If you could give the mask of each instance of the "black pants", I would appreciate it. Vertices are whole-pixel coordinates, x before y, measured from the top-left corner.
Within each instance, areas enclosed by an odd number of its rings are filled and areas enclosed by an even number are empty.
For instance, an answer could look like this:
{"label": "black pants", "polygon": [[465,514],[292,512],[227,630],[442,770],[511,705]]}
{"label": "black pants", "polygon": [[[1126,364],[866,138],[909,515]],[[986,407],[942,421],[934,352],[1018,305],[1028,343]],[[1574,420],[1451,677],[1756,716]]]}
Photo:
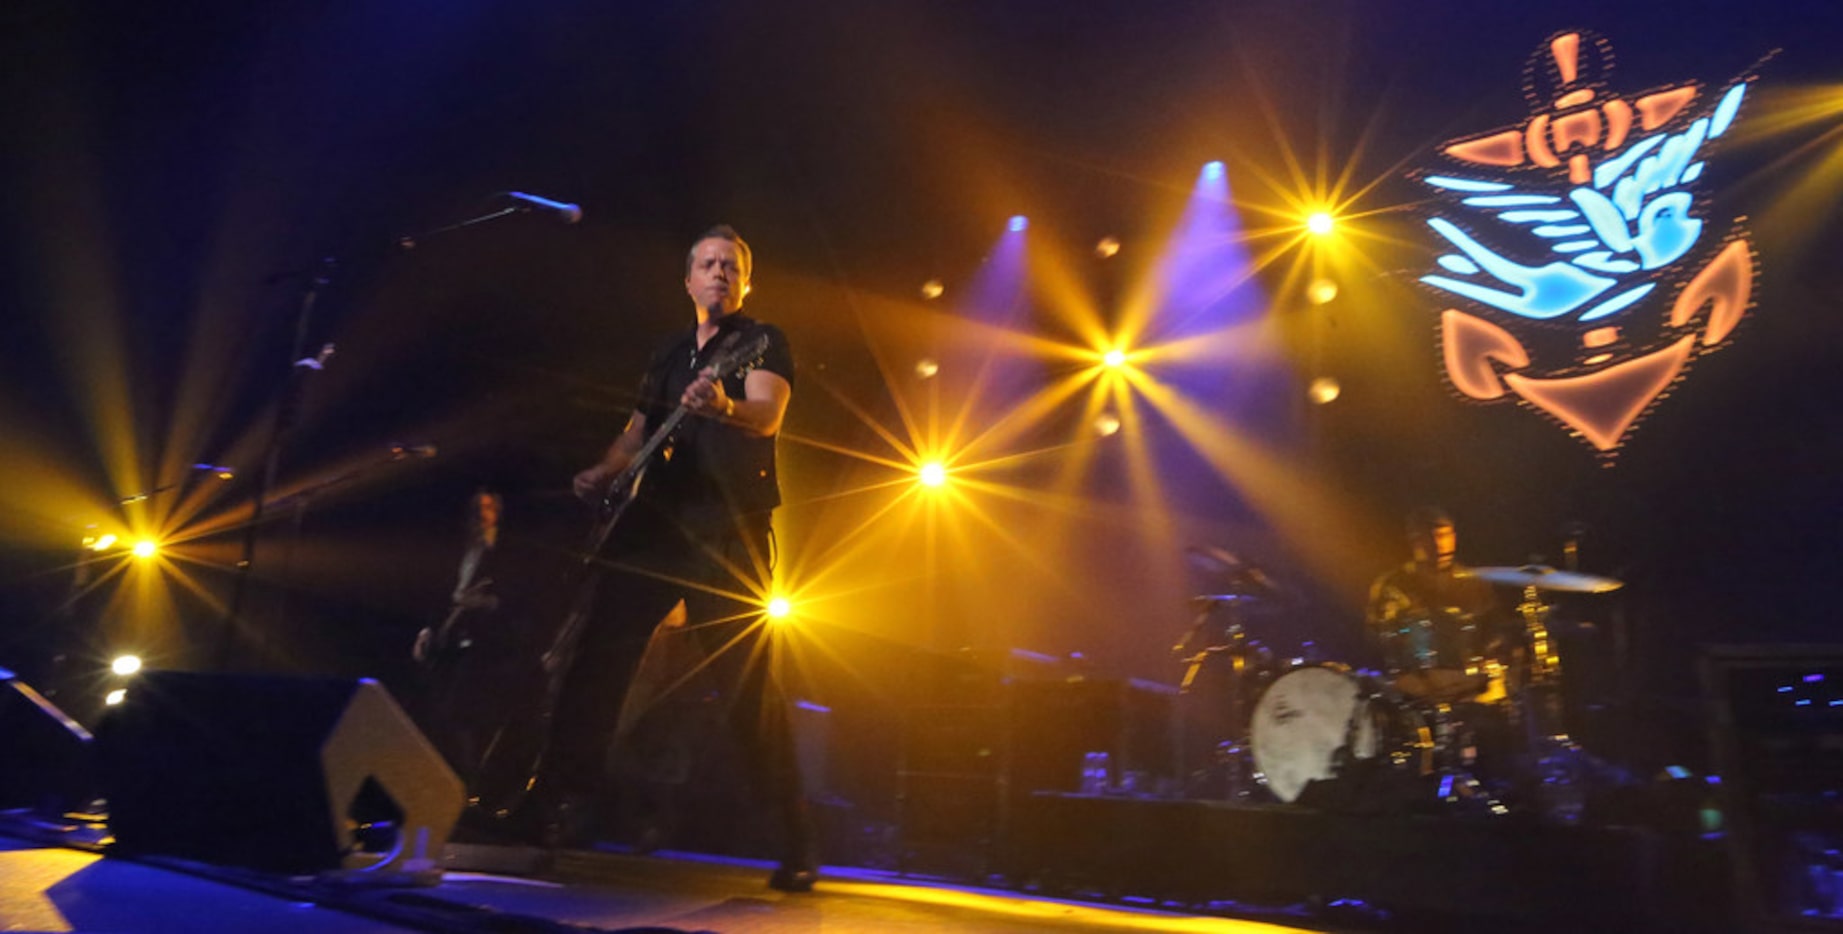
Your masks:
{"label": "black pants", "polygon": [[747,763],[754,791],[781,826],[785,859],[810,859],[811,841],[783,686],[774,675],[772,636],[762,617],[760,597],[768,579],[770,536],[768,522],[740,523],[734,530],[693,536],[667,520],[630,512],[614,535],[595,599],[596,608],[561,683],[541,784],[553,795],[591,795],[606,782],[604,763],[621,716],[621,707],[655,628],[681,600],[685,603],[687,636],[698,640],[713,679],[725,696],[727,721]]}

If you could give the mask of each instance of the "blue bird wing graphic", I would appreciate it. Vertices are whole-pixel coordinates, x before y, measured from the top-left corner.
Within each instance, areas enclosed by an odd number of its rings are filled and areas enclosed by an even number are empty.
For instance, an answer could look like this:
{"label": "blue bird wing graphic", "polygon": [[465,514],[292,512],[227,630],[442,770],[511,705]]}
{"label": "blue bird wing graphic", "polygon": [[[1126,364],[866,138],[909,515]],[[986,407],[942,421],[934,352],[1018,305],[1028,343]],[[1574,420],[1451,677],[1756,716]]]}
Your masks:
{"label": "blue bird wing graphic", "polygon": [[1582,269],[1566,260],[1556,260],[1542,266],[1523,265],[1500,255],[1443,218],[1431,218],[1428,225],[1465,255],[1439,257],[1441,266],[1454,273],[1475,277],[1486,275],[1497,281],[1497,286],[1441,275],[1421,276],[1421,282],[1525,318],[1548,319],[1569,314],[1615,285],[1617,280]]}
{"label": "blue bird wing graphic", "polygon": [[1546,241],[1550,262],[1538,265],[1521,264],[1482,244],[1446,218],[1430,218],[1429,225],[1459,252],[1436,259],[1447,273],[1422,276],[1422,282],[1512,314],[1531,319],[1552,319],[1580,312],[1581,322],[1608,316],[1635,303],[1655,288],[1656,281],[1625,281],[1668,266],[1696,247],[1705,223],[1693,215],[1694,196],[1682,188],[1701,176],[1705,164],[1698,156],[1705,143],[1728,130],[1748,87],[1740,82],[1728,90],[1712,111],[1677,133],[1660,133],[1634,141],[1623,153],[1595,167],[1591,182],[1559,194],[1519,189],[1505,182],[1449,176],[1425,176],[1428,185],[1460,195],[1460,203]]}

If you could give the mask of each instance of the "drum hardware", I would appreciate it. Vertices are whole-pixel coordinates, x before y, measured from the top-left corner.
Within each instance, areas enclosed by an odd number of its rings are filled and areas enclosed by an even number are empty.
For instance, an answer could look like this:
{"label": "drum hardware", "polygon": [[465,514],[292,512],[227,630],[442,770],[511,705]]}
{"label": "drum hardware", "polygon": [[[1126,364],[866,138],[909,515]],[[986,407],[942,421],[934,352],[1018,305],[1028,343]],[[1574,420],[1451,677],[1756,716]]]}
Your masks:
{"label": "drum hardware", "polygon": [[1442,668],[1404,671],[1394,675],[1394,687],[1404,695],[1424,703],[1443,704],[1485,695],[1491,686],[1489,677],[1479,663],[1460,669]]}
{"label": "drum hardware", "polygon": [[[1198,775],[1211,789],[1211,795],[1245,801],[1255,793],[1249,738],[1249,717],[1256,697],[1274,666],[1274,653],[1246,630],[1244,611],[1281,595],[1280,588],[1260,569],[1227,549],[1209,545],[1190,545],[1183,550],[1186,563],[1197,574],[1201,592],[1189,600],[1195,615],[1190,628],[1172,649],[1186,667],[1180,683],[1176,715],[1186,727],[1201,720],[1195,714],[1197,680],[1205,668],[1225,674],[1227,697],[1226,721],[1216,719],[1209,732],[1215,741]],[[1185,760],[1187,743],[1181,740],[1173,745],[1175,774],[1186,780],[1194,778]]]}
{"label": "drum hardware", "polygon": [[1525,743],[1525,756],[1519,771],[1523,781],[1533,789],[1533,804],[1547,820],[1566,825],[1578,824],[1582,818],[1586,791],[1595,774],[1608,771],[1606,766],[1572,740],[1564,722],[1563,707],[1564,666],[1549,619],[1554,607],[1543,600],[1543,591],[1584,594],[1604,594],[1625,586],[1619,579],[1575,571],[1562,571],[1537,564],[1520,567],[1483,567],[1467,569],[1464,573],[1490,583],[1523,588],[1522,598],[1515,611],[1522,624],[1525,642],[1513,689],[1508,696],[1510,714]]}
{"label": "drum hardware", "polygon": [[1458,607],[1416,608],[1405,594],[1398,599],[1401,610],[1379,633],[1384,663],[1396,689],[1409,698],[1427,705],[1462,701],[1492,702],[1504,696],[1504,667],[1485,653],[1479,616]]}
{"label": "drum hardware", "polygon": [[[1197,678],[1205,667],[1221,661],[1228,678],[1228,739],[1216,744],[1209,767],[1221,775],[1224,795],[1231,800],[1247,799],[1254,791],[1248,759],[1248,719],[1251,696],[1259,686],[1257,674],[1271,668],[1273,654],[1257,640],[1250,638],[1240,619],[1240,608],[1259,598],[1243,593],[1200,594],[1190,601],[1198,612],[1188,632],[1172,649],[1187,667],[1180,683],[1178,713],[1186,721]],[[1174,745],[1175,775],[1188,776],[1183,741]],[[1194,648],[1212,621],[1221,625],[1208,639],[1212,644]]]}
{"label": "drum hardware", "polygon": [[1542,602],[1538,587],[1531,585],[1524,588],[1524,596],[1516,611],[1523,622],[1529,642],[1529,662],[1526,683],[1533,685],[1553,684],[1561,679],[1561,661],[1548,627],[1548,618],[1552,607]]}
{"label": "drum hardware", "polygon": [[1428,716],[1433,725],[1434,739],[1431,745],[1431,757],[1434,767],[1421,773],[1436,775],[1434,796],[1443,804],[1476,810],[1482,814],[1502,816],[1509,813],[1509,809],[1480,780],[1473,770],[1478,766],[1478,748],[1475,724],[1471,723],[1449,703],[1435,704]]}
{"label": "drum hardware", "polygon": [[1257,703],[1251,726],[1251,747],[1258,780],[1281,802],[1294,802],[1310,781],[1334,778],[1354,760],[1382,759],[1387,768],[1413,768],[1417,774],[1426,774],[1432,765],[1433,733],[1417,710],[1397,696],[1388,684],[1371,672],[1352,672],[1348,667],[1330,662],[1294,668],[1278,677]]}

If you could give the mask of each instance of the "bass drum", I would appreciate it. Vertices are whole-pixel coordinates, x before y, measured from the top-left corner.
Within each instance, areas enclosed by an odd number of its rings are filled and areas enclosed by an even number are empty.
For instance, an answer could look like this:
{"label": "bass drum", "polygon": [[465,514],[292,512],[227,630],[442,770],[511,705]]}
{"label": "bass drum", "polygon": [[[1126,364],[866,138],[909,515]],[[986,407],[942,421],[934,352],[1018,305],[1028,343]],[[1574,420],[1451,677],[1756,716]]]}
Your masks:
{"label": "bass drum", "polygon": [[[1430,768],[1431,734],[1406,705],[1393,703],[1364,688],[1366,681],[1339,664],[1298,667],[1278,677],[1256,704],[1251,726],[1251,744],[1254,763],[1266,788],[1281,802],[1294,802],[1310,781],[1334,778],[1339,751],[1348,748],[1350,758],[1369,759],[1383,753],[1402,762],[1418,757],[1421,771]],[[1419,756],[1407,755],[1409,749],[1419,749]]]}

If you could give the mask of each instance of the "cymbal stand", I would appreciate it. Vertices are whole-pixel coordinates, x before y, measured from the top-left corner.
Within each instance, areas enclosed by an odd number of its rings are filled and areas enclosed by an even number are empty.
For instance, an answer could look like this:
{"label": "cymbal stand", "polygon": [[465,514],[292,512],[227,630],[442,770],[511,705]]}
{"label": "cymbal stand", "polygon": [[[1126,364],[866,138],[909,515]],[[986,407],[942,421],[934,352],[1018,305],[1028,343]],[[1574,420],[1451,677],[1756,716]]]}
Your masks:
{"label": "cymbal stand", "polygon": [[1527,741],[1531,776],[1537,787],[1537,804],[1552,821],[1572,825],[1582,819],[1588,774],[1594,766],[1590,756],[1571,739],[1562,716],[1562,663],[1547,623],[1552,607],[1542,601],[1538,588],[1526,586],[1523,598],[1517,609],[1529,640],[1527,672],[1523,683],[1514,694],[1513,714],[1521,718]]}
{"label": "cymbal stand", "polygon": [[1528,659],[1523,681],[1515,695],[1521,708],[1518,712],[1532,746],[1540,742],[1567,744],[1571,741],[1561,720],[1560,695],[1562,676],[1561,660],[1547,622],[1551,607],[1542,601],[1538,587],[1525,587],[1523,599],[1516,611],[1523,624],[1528,640]]}
{"label": "cymbal stand", "polygon": [[[1180,782],[1187,782],[1189,775],[1186,753],[1190,732],[1197,720],[1192,711],[1195,683],[1204,666],[1220,654],[1230,661],[1229,695],[1229,738],[1216,744],[1212,764],[1227,769],[1227,797],[1238,800],[1247,797],[1251,791],[1248,761],[1250,711],[1246,709],[1244,694],[1250,648],[1249,639],[1238,617],[1236,603],[1242,598],[1205,595],[1194,599],[1198,612],[1185,637],[1172,648],[1187,667],[1179,686],[1177,710],[1179,725],[1179,741],[1173,744],[1174,774]],[[1228,641],[1194,648],[1199,636],[1215,616],[1217,609],[1225,606],[1229,621],[1224,631]]]}

